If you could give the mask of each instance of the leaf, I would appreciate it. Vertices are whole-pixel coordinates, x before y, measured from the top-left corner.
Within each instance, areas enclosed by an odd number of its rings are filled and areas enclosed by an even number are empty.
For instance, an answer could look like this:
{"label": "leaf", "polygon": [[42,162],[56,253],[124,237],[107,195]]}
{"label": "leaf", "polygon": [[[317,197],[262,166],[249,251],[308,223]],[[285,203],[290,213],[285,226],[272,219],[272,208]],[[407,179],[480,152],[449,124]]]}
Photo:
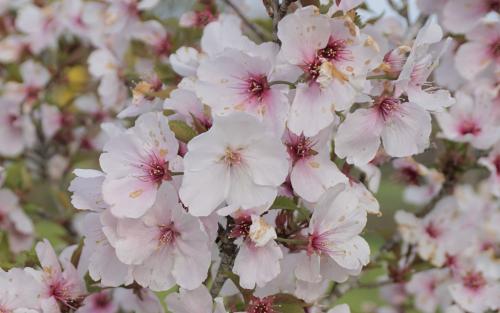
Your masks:
{"label": "leaf", "polygon": [[170,128],[174,133],[176,138],[182,142],[186,143],[188,142],[197,135],[196,131],[189,126],[189,125],[182,121],[176,120],[170,120],[169,123]]}
{"label": "leaf", "polygon": [[73,253],[71,259],[71,263],[75,266],[73,267],[77,268],[81,257],[83,248],[84,242],[83,238],[81,238],[77,248]]}
{"label": "leaf", "polygon": [[305,312],[304,308],[300,305],[296,304],[282,304],[278,306],[277,307],[277,311],[283,313],[303,313]]}

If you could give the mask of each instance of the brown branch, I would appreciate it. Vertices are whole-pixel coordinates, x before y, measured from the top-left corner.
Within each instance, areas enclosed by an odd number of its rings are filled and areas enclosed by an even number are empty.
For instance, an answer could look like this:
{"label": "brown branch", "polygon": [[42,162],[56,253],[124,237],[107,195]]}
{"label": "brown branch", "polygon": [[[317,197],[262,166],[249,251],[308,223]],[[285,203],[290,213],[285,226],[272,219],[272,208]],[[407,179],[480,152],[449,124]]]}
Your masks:
{"label": "brown branch", "polygon": [[247,27],[262,41],[266,41],[268,37],[262,30],[262,29],[248,19],[234,3],[230,0],[223,0],[223,2],[227,5],[232,8],[232,9],[240,18]]}

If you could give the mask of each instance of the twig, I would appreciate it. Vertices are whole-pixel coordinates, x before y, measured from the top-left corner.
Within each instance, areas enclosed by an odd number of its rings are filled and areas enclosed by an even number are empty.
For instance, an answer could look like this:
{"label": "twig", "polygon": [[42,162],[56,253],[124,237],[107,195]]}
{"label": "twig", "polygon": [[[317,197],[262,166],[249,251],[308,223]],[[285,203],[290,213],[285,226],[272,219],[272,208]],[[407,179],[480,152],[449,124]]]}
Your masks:
{"label": "twig", "polygon": [[212,285],[210,289],[211,294],[214,298],[218,296],[222,288],[224,283],[228,277],[226,273],[231,273],[234,262],[237,252],[237,247],[234,243],[234,239],[229,238],[229,218],[228,220],[228,225],[225,230],[219,224],[219,248],[221,261],[217,272]]}
{"label": "twig", "polygon": [[258,26],[250,21],[241,11],[231,0],[223,0],[224,3],[233,9],[233,10],[241,19],[246,26],[262,41],[266,41],[268,37]]}

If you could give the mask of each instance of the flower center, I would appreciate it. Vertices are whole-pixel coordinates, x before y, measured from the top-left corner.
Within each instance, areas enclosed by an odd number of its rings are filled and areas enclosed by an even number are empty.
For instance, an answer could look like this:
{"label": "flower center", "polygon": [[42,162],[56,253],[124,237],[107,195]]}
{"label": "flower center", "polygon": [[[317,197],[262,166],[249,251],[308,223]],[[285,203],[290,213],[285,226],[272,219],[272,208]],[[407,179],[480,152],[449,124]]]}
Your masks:
{"label": "flower center", "polygon": [[195,26],[199,27],[203,27],[205,26],[216,19],[214,15],[210,12],[211,11],[207,9],[205,10],[196,12],[195,21]]}
{"label": "flower center", "polygon": [[19,121],[19,116],[16,114],[8,114],[7,116],[7,120],[8,124],[12,127],[16,126],[18,119]]}
{"label": "flower center", "polygon": [[307,157],[317,154],[317,152],[312,149],[313,142],[312,142],[311,138],[306,137],[302,134],[295,139],[294,139],[289,143],[287,145],[287,149],[289,154],[294,162]]}
{"label": "flower center", "polygon": [[329,253],[333,252],[331,251],[329,242],[328,237],[333,234],[334,230],[330,230],[322,233],[319,233],[315,232],[315,233],[309,235],[308,242],[307,252],[310,256],[314,253],[320,254],[325,253]]}
{"label": "flower center", "polygon": [[153,182],[159,184],[164,180],[171,180],[172,178],[168,169],[168,162],[163,159],[159,157],[154,153],[152,153],[149,158],[148,162],[144,162],[138,166],[144,171],[144,175],[138,178],[146,182]]}
{"label": "flower center", "polygon": [[101,293],[96,296],[94,301],[95,307],[100,308],[106,308],[109,304],[111,299],[110,298],[107,294],[103,293]]}
{"label": "flower center", "polygon": [[416,169],[410,166],[406,166],[399,170],[399,178],[404,182],[410,185],[417,185],[417,186],[421,184],[420,179],[420,175]]}
{"label": "flower center", "polygon": [[319,57],[331,62],[332,61],[351,60],[352,58],[351,52],[346,48],[346,44],[345,40],[337,40],[330,38],[328,45],[324,48],[318,51],[317,53]]}
{"label": "flower center", "polygon": [[494,165],[496,170],[496,174],[499,175],[500,175],[500,154],[498,155],[497,155],[493,162]]}
{"label": "flower center", "polygon": [[256,297],[252,297],[247,308],[246,312],[249,313],[273,313],[277,312],[272,307],[273,303],[273,299],[272,297],[268,297],[261,299]]}
{"label": "flower center", "polygon": [[313,61],[307,64],[303,67],[304,72],[309,76],[309,80],[314,81],[319,77],[322,63],[320,59],[319,58],[315,58]]}
{"label": "flower center", "polygon": [[169,224],[171,225],[163,225],[159,226],[159,243],[162,245],[169,245],[174,242],[177,235],[177,233],[173,227],[173,223]]}
{"label": "flower center", "polygon": [[461,135],[465,135],[470,134],[474,136],[478,135],[481,131],[481,128],[475,121],[471,120],[465,120],[464,122],[463,120],[459,128],[459,131]]}
{"label": "flower center", "polygon": [[250,216],[241,216],[243,217],[236,218],[229,234],[230,239],[231,238],[237,238],[241,237],[246,238],[249,234],[252,221]]}
{"label": "flower center", "polygon": [[434,225],[435,224],[431,222],[425,227],[425,231],[431,238],[435,239],[437,238],[441,235],[441,231]]}
{"label": "flower center", "polygon": [[226,147],[224,158],[223,156],[224,161],[227,165],[232,166],[238,165],[240,164],[242,160],[240,152],[236,150],[236,151],[228,147],[227,149]]}
{"label": "flower center", "polygon": [[483,276],[480,272],[469,272],[462,278],[463,284],[465,287],[474,291],[476,291],[480,289],[484,286],[485,286],[487,282]]}
{"label": "flower center", "polygon": [[377,101],[377,105],[379,113],[383,118],[384,120],[391,116],[393,112],[399,108],[400,103],[401,103],[399,99],[388,97],[382,97]]}
{"label": "flower center", "polygon": [[260,100],[262,100],[263,97],[266,91],[270,89],[267,79],[264,75],[260,75],[262,76],[257,76],[249,78],[247,81],[248,87],[247,86],[247,91],[251,96],[252,98],[256,98]]}

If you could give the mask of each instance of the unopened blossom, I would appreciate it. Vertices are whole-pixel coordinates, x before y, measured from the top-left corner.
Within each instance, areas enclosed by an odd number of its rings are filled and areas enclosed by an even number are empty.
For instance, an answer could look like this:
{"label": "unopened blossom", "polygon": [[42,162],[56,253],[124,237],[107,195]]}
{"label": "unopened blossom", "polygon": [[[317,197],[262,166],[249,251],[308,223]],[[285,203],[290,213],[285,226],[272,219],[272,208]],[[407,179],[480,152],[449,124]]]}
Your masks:
{"label": "unopened blossom", "polygon": [[199,51],[198,52],[195,48],[182,46],[168,57],[173,70],[178,74],[185,77],[195,76],[200,61],[202,57]]}
{"label": "unopened blossom", "polygon": [[263,205],[270,205],[277,195],[277,189],[284,181],[288,172],[288,162],[285,148],[279,139],[266,130],[263,124],[253,117],[245,113],[236,112],[226,116],[214,118],[214,124],[210,130],[192,139],[188,144],[188,151],[184,158],[184,175],[182,185],[179,192],[181,200],[188,208],[190,213],[196,216],[208,216],[221,205],[226,205],[234,211],[239,208],[245,209]]}
{"label": "unopened blossom", "polygon": [[481,18],[487,15],[488,13],[493,12],[500,13],[500,2],[497,0],[449,0],[444,7],[443,12],[443,23],[446,28],[453,33],[465,33],[481,22]]}
{"label": "unopened blossom", "polygon": [[449,140],[457,142],[464,142],[469,143],[474,147],[478,149],[488,149],[500,138],[500,126],[492,113],[493,107],[491,101],[487,98],[479,96],[474,97],[462,91],[456,93],[455,97],[458,102],[447,111],[436,114],[436,118],[442,131],[441,136]]}
{"label": "unopened blossom", "polygon": [[429,145],[429,138],[431,131],[431,118],[429,113],[420,106],[411,102],[403,102],[399,99],[388,97],[381,97],[375,100],[374,105],[368,108],[360,108],[346,116],[345,120],[339,127],[335,139],[335,151],[338,156],[347,160],[350,164],[362,165],[371,161],[375,156],[381,144],[388,155],[395,157],[409,156],[423,152]]}
{"label": "unopened blossom", "polygon": [[366,75],[369,70],[377,66],[378,47],[371,37],[361,34],[357,26],[347,17],[330,18],[320,14],[317,8],[313,6],[309,6],[300,9],[282,19],[278,27],[278,36],[282,43],[280,54],[285,60],[301,69],[306,81],[298,84],[288,120],[288,127],[292,132],[311,137],[334,122],[334,111],[343,111],[349,109],[354,102],[356,97],[364,87]]}
{"label": "unopened blossom", "polygon": [[206,278],[211,258],[209,239],[208,235],[202,228],[200,220],[188,214],[178,201],[177,192],[171,184],[163,184],[159,189],[157,199],[150,210],[140,219],[121,219],[116,222],[116,241],[114,245],[119,260],[126,264],[134,265],[133,274],[134,278],[140,285],[156,290],[166,290],[177,284],[183,288],[190,290],[199,287]]}
{"label": "unopened blossom", "polygon": [[32,222],[28,215],[23,210],[20,205],[18,197],[14,192],[8,189],[0,189],[0,230],[6,233],[10,250],[15,253],[18,253],[22,251],[31,249],[34,238],[34,227]]}
{"label": "unopened blossom", "polygon": [[308,242],[307,251],[302,255],[302,259],[298,262],[295,272],[298,279],[308,282],[317,283],[323,280],[333,280],[337,282],[342,282],[352,275],[359,275],[361,270],[369,261],[370,250],[367,242],[359,235],[365,226],[366,222],[366,210],[361,206],[356,196],[347,190],[345,184],[338,184],[327,191],[315,206],[307,234]]}
{"label": "unopened blossom", "polygon": [[479,164],[483,165],[490,171],[489,184],[490,189],[492,194],[497,195],[495,196],[500,197],[500,143],[497,143],[493,148],[489,155],[485,157],[479,159]]}
{"label": "unopened blossom", "polygon": [[[500,22],[486,22],[480,24],[470,31],[466,33],[467,42],[463,44],[458,48],[455,58],[455,66],[459,73],[465,78],[469,80],[473,79],[490,68],[491,69],[498,71],[498,65],[500,62]],[[500,10],[500,1],[498,4]]]}
{"label": "unopened blossom", "polygon": [[411,294],[415,296],[415,306],[423,312],[428,313],[433,313],[439,308],[445,308],[452,302],[447,288],[451,279],[450,273],[448,269],[432,269],[430,270],[422,271],[414,274],[411,279],[406,285],[406,290]]}
{"label": "unopened blossom", "polygon": [[36,245],[35,248],[42,270],[26,269],[38,282],[41,286],[41,291],[39,299],[43,312],[52,312],[56,313],[80,307],[84,298],[86,293],[86,289],[84,281],[70,261],[63,258],[59,260],[52,246],[48,240],[44,240]]}
{"label": "unopened blossom", "polygon": [[172,179],[171,172],[174,166],[179,166],[179,160],[177,155],[178,147],[178,142],[169,127],[167,118],[160,113],[147,113],[140,116],[136,121],[135,126],[115,137],[111,138],[104,148],[104,152],[100,158],[101,167],[106,175],[103,185],[103,197],[106,203],[110,205],[111,211],[115,216],[135,218],[142,216],[155,202],[157,190],[162,183]]}
{"label": "unopened blossom", "polygon": [[225,115],[235,111],[242,111],[254,115],[278,136],[282,135],[285,126],[285,122],[289,111],[288,87],[281,85],[272,85],[274,68],[273,63],[278,49],[272,45],[268,47],[270,51],[269,56],[253,56],[241,51],[228,49],[213,58],[206,58],[201,62],[197,72],[198,81],[195,91],[202,101],[211,107],[212,111],[215,115]]}
{"label": "unopened blossom", "polygon": [[290,131],[286,131],[283,137],[292,165],[290,178],[293,189],[298,195],[307,201],[312,202],[316,202],[326,190],[339,183],[347,182],[347,177],[339,171],[337,167],[330,159],[330,147],[332,128],[326,128],[313,137],[307,137],[303,135],[296,135]]}
{"label": "unopened blossom", "polygon": [[225,313],[227,312],[224,307],[223,298],[217,298],[213,300],[207,288],[203,285],[193,290],[188,290],[182,289],[177,293],[172,293],[167,296],[165,300],[170,312],[175,313]]}

